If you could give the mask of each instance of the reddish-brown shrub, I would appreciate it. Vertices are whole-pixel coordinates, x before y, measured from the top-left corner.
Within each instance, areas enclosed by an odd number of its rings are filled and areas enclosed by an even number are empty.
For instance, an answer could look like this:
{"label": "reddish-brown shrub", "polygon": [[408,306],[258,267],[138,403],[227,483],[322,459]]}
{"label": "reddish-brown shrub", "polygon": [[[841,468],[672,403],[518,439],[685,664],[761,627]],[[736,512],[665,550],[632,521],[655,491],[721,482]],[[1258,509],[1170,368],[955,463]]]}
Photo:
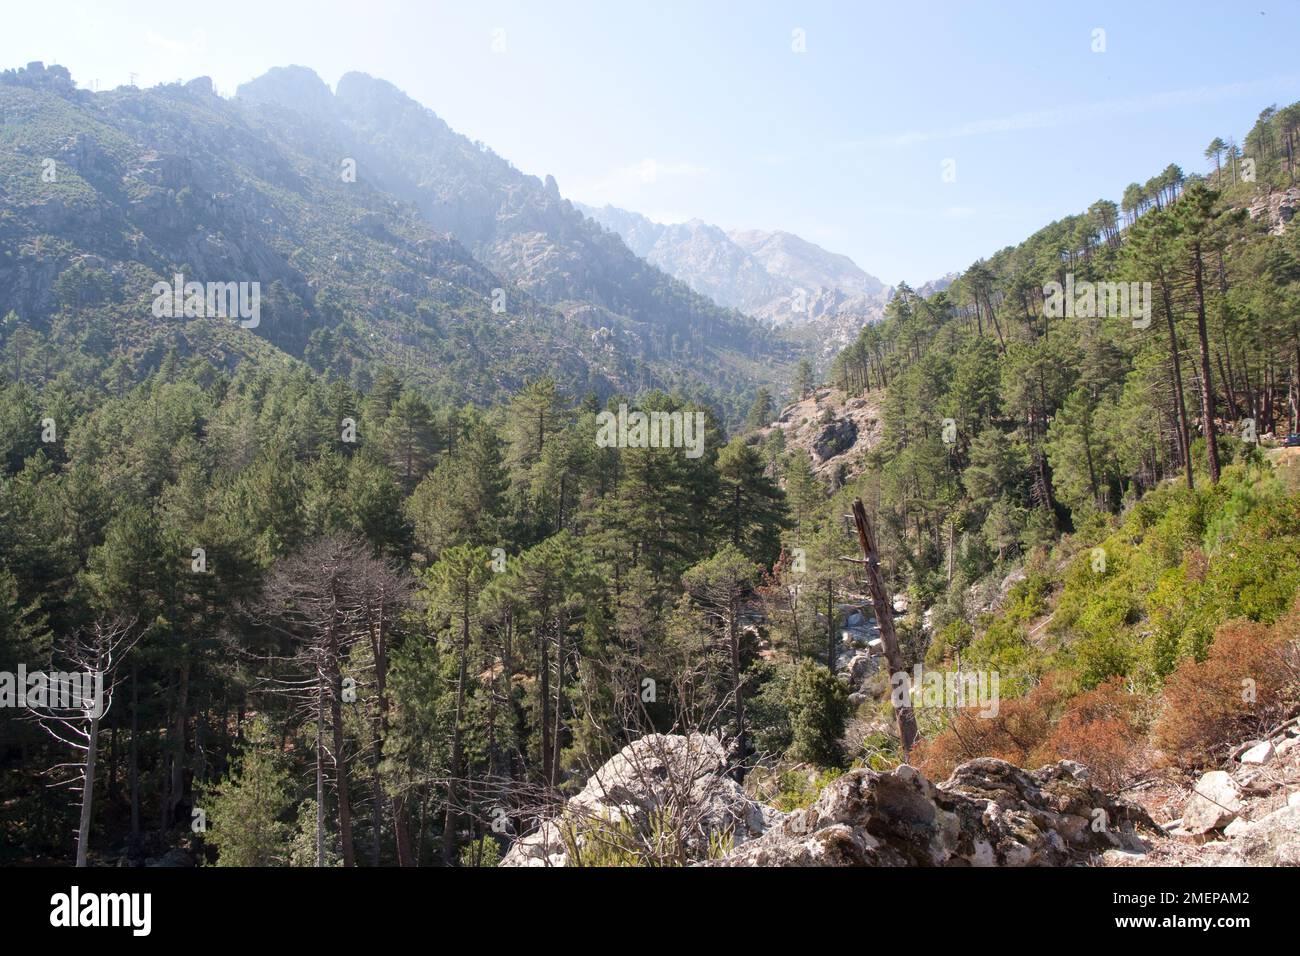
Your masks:
{"label": "reddish-brown shrub", "polygon": [[947,728],[933,738],[920,743],[913,754],[913,763],[932,780],[945,780],[958,764],[976,757],[986,756],[999,758],[1020,766],[1026,765],[1032,752],[1046,740],[1051,731],[1053,715],[1059,709],[1062,699],[1052,675],[1048,675],[1026,697],[1001,702],[997,716],[981,717],[978,708],[959,711]]}
{"label": "reddish-brown shrub", "polygon": [[[1247,621],[1231,621],[1219,627],[1205,661],[1185,660],[1165,681],[1163,711],[1153,732],[1154,741],[1176,764],[1191,767],[1219,760],[1236,745],[1260,736],[1300,711],[1300,600],[1292,611],[1270,626]],[[932,779],[945,779],[960,762],[982,756],[997,757],[1024,767],[1036,767],[1062,759],[1076,760],[1092,769],[1100,786],[1113,791],[1130,784],[1140,766],[1146,742],[1138,699],[1126,692],[1118,680],[1068,699],[1050,674],[1027,697],[1003,702],[997,716],[982,719],[975,710],[960,712],[943,732],[917,746],[913,762]]]}
{"label": "reddish-brown shrub", "polygon": [[1070,699],[1049,738],[1030,755],[1031,766],[1040,766],[1064,759],[1076,761],[1090,768],[1098,785],[1114,793],[1132,782],[1139,768],[1140,756],[1144,748],[1144,736],[1140,721],[1136,698],[1126,690],[1122,679],[1114,678],[1103,685]]}
{"label": "reddish-brown shrub", "polygon": [[1235,745],[1267,732],[1292,714],[1300,702],[1300,670],[1297,666],[1297,640],[1300,636],[1300,605],[1271,626],[1247,621],[1231,621],[1219,627],[1204,661],[1184,660],[1165,681],[1165,708],[1156,729],[1155,740],[1176,764],[1195,767],[1221,758]]}

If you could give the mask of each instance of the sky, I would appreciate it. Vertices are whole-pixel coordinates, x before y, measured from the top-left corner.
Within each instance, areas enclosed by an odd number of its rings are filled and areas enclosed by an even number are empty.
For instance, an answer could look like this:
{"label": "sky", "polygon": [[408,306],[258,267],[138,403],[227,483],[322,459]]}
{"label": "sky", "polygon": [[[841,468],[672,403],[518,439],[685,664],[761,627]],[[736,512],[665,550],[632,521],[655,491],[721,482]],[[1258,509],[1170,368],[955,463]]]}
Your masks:
{"label": "sky", "polygon": [[1300,100],[1300,66],[1293,53],[1300,26],[1300,1],[1255,0],[1247,6],[1201,0],[1065,3],[1054,0],[941,2],[740,2],[736,0],[568,0],[424,2],[171,2],[102,0],[50,5],[6,0],[0,15],[0,69],[36,60],[67,66],[80,86],[103,90],[135,81],[139,86],[209,75],[223,95],[275,65],[310,66],[331,86],[352,69],[388,79],[467,136],[486,144],[526,173],[556,176],[562,195],[594,205],[613,204],[667,223],[696,218],[728,228],[789,230],[851,259],[887,283],[920,283],[958,270],[1101,198],[1119,199],[1126,183],[1146,180],[1174,161],[1189,173],[1207,171],[1204,148],[1215,135],[1242,141],[1261,108]]}

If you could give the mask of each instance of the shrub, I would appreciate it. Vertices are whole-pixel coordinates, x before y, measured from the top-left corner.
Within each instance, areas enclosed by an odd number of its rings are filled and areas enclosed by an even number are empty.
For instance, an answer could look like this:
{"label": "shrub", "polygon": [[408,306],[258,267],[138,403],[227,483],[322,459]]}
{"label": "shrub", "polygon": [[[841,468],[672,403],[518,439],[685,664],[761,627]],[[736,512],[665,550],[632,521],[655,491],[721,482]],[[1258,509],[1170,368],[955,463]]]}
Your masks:
{"label": "shrub", "polygon": [[[565,844],[569,867],[672,867],[689,865],[693,854],[683,829],[684,823],[672,810],[665,808],[650,813],[646,821],[638,826],[627,819],[615,820],[597,818],[567,819],[560,822],[561,836]],[[702,853],[706,859],[720,859],[733,848],[734,840],[731,832],[712,832]]]}
{"label": "shrub", "polygon": [[822,766],[835,766],[843,760],[840,743],[849,710],[846,688],[823,666],[805,660],[800,662],[791,682],[788,702],[792,737],[792,744],[789,751],[792,758],[812,762]]}
{"label": "shrub", "polygon": [[1053,676],[1048,674],[1026,697],[1002,701],[996,715],[981,716],[978,707],[957,712],[948,727],[934,738],[920,743],[913,753],[913,763],[932,780],[946,779],[957,765],[968,760],[984,756],[1002,759],[1020,766],[1027,766],[1033,753],[1047,740],[1052,730],[1053,718],[1060,708],[1062,695]]}
{"label": "shrub", "polygon": [[1137,770],[1144,741],[1137,699],[1127,691],[1122,680],[1113,678],[1100,686],[1070,699],[1049,739],[1030,757],[1034,765],[1048,764],[1063,759],[1076,761],[1089,767],[1100,787],[1113,792],[1120,790],[1132,781]]}
{"label": "shrub", "polygon": [[271,731],[265,719],[260,716],[253,721],[246,744],[227,777],[201,794],[208,807],[208,826],[204,840],[217,848],[219,866],[266,866],[283,865],[288,855],[289,828],[283,818],[292,805],[289,774],[281,767]]}
{"label": "shrub", "polygon": [[496,867],[501,859],[500,845],[494,838],[485,835],[461,849],[460,858],[460,866],[465,867]]}
{"label": "shrub", "polygon": [[1179,766],[1198,766],[1217,759],[1233,745],[1266,732],[1293,712],[1300,700],[1300,663],[1297,659],[1297,640],[1300,636],[1300,605],[1271,626],[1239,619],[1218,627],[1204,660],[1184,659],[1167,679],[1164,690],[1165,708],[1156,729],[1156,741]]}
{"label": "shrub", "polygon": [[813,804],[827,785],[844,773],[836,767],[817,773],[811,773],[805,770],[793,769],[781,773],[778,781],[779,791],[771,800],[774,807],[784,812],[807,808]]}

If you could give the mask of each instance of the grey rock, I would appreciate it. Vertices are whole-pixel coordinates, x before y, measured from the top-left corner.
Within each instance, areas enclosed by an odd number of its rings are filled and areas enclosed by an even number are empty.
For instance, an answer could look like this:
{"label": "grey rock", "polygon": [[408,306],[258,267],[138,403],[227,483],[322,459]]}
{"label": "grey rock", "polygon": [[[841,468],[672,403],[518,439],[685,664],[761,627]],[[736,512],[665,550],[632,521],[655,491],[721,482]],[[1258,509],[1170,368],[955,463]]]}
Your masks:
{"label": "grey rock", "polygon": [[933,785],[914,768],[905,765],[887,774],[859,768],[833,781],[810,808],[790,814],[782,824],[707,866],[1008,866],[1059,865],[1082,862],[1114,848],[1140,853],[1144,846],[1137,829],[1157,830],[1144,811],[1093,786],[1087,769],[1067,760],[1031,773],[990,757],[963,763],[944,784]]}
{"label": "grey rock", "polygon": [[1248,765],[1261,765],[1266,763],[1274,757],[1275,750],[1273,744],[1269,741],[1262,741],[1244,752],[1240,758],[1240,763]]}
{"label": "grey rock", "polygon": [[732,768],[725,749],[716,737],[696,733],[689,736],[652,734],[632,742],[595,772],[580,792],[568,801],[562,812],[532,833],[515,841],[501,862],[502,866],[568,866],[570,843],[575,841],[580,854],[588,839],[583,832],[602,825],[630,824],[634,832],[649,839],[657,818],[666,812],[684,830],[683,841],[690,859],[707,855],[713,837],[729,837],[735,846],[751,840],[785,818],[783,813],[753,801],[727,773]]}
{"label": "grey rock", "polygon": [[1243,808],[1240,788],[1235,780],[1225,771],[1212,771],[1203,775],[1198,781],[1184,809],[1183,828],[1193,834],[1205,833],[1222,828],[1236,818]]}
{"label": "grey rock", "polygon": [[858,431],[856,424],[850,419],[840,419],[827,424],[818,435],[813,444],[813,451],[822,461],[837,456],[852,446],[857,441]]}
{"label": "grey rock", "polygon": [[147,859],[144,865],[148,867],[171,868],[194,867],[194,861],[189,852],[181,848],[177,847],[168,850],[160,857]]}

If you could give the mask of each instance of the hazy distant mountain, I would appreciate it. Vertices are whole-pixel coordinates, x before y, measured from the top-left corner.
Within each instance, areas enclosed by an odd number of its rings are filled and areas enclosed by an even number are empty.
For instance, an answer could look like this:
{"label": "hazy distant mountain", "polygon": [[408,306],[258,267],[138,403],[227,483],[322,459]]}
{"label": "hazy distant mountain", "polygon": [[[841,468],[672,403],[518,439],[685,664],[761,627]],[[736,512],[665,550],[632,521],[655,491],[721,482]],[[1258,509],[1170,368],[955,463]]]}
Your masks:
{"label": "hazy distant mountain", "polygon": [[792,233],[780,231],[736,230],[729,233],[731,239],[761,262],[770,273],[805,289],[837,289],[850,295],[878,296],[885,291],[885,283],[860,268],[847,256],[830,252]]}
{"label": "hazy distant mountain", "polygon": [[877,316],[887,291],[885,284],[856,265],[848,257],[828,251],[791,233],[777,231],[737,230],[730,233],[697,219],[674,225],[656,223],[639,214],[608,205],[599,209],[575,203],[587,215],[621,237],[631,250],[719,304],[780,323],[805,324],[834,314],[859,324]]}
{"label": "hazy distant mountain", "polygon": [[[525,175],[382,80],[354,73],[344,76],[335,94],[308,68],[278,68],[241,87],[233,101],[216,96],[207,78],[149,89],[77,90],[65,69],[34,64],[0,77],[0,317],[12,309],[22,320],[101,340],[101,351],[128,350],[156,362],[168,350],[261,354],[266,346],[344,375],[391,365],[446,400],[489,400],[540,374],[554,373],[570,390],[604,393],[680,388],[732,412],[743,411],[758,384],[774,384],[794,357],[792,346],[762,323],[713,303],[649,264],[562,199],[554,182]],[[258,282],[261,287],[261,319],[254,329],[227,322],[159,320],[148,312],[150,285],[178,274],[199,282]]]}
{"label": "hazy distant mountain", "polygon": [[754,313],[788,291],[785,283],[768,271],[760,261],[731,239],[722,229],[696,219],[680,224],[659,224],[637,213],[609,206],[599,209],[573,203],[592,219],[619,235],[632,251],[720,305]]}

